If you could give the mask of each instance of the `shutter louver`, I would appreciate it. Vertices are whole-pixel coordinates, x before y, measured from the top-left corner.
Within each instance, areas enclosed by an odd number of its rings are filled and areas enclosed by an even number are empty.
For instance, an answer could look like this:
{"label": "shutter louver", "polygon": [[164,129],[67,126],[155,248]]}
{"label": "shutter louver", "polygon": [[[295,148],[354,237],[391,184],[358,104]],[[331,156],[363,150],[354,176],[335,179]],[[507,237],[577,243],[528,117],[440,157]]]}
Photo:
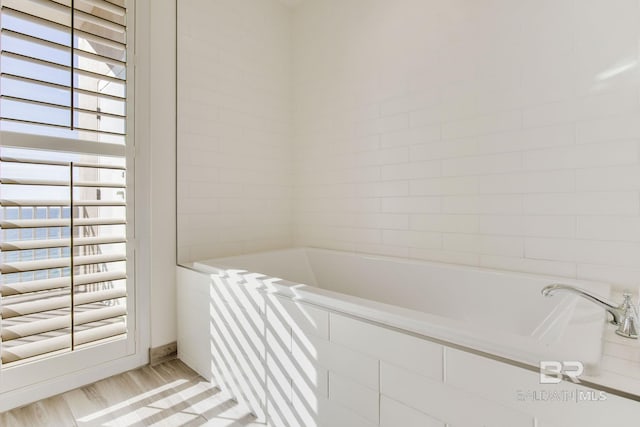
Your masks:
{"label": "shutter louver", "polygon": [[127,336],[127,168],[125,155],[127,58],[126,8],[123,0],[1,0],[0,57],[0,130],[3,136],[0,157],[0,365],[32,360]]}

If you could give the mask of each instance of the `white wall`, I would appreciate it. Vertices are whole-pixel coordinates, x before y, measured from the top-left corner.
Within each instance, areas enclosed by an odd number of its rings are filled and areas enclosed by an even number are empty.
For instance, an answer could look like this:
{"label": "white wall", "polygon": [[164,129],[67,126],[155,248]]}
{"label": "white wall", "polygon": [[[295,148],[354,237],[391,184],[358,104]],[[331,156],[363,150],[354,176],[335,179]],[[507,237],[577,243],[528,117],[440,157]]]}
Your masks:
{"label": "white wall", "polygon": [[139,204],[136,209],[141,212],[146,211],[149,222],[139,221],[137,232],[144,246],[139,249],[137,257],[146,261],[140,264],[150,266],[144,276],[150,283],[150,302],[151,344],[152,348],[176,341],[175,270],[176,251],[175,210],[175,25],[175,0],[151,0],[148,8],[140,11],[149,14],[149,27],[139,29],[148,33],[139,35],[139,41],[146,41],[138,49],[140,74],[137,83],[146,87],[146,99],[136,100],[148,106],[148,111],[137,123],[149,123],[148,140],[145,144],[137,143],[138,156],[136,162],[146,162],[144,171],[149,174],[142,179],[148,182],[148,187],[138,187],[139,191],[146,192],[139,199],[146,199],[146,203]]}
{"label": "white wall", "polygon": [[623,286],[637,285],[640,278],[640,175],[639,152],[640,127],[639,4],[637,0],[453,0],[326,0],[305,2],[295,10],[293,24],[295,156],[295,244],[308,245],[607,281]]}
{"label": "white wall", "polygon": [[292,186],[291,137],[290,8],[276,0],[199,0],[179,3],[178,18],[178,147],[178,204],[179,258],[180,262],[289,246],[291,242]]}

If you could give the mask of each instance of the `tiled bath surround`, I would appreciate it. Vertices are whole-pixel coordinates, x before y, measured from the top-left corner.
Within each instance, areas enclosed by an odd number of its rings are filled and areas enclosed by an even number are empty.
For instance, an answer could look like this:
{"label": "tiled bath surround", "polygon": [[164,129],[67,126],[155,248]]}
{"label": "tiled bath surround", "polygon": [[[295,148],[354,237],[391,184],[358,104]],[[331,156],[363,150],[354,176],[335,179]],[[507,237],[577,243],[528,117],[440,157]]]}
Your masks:
{"label": "tiled bath surround", "polygon": [[178,8],[179,18],[179,151],[178,208],[180,261],[187,261],[295,245],[324,247],[613,282],[617,287],[637,286],[640,276],[640,173],[639,150],[640,128],[639,3],[635,0],[505,0],[479,4],[470,0],[395,0],[310,0],[290,9],[275,0],[216,0]]}
{"label": "tiled bath surround", "polygon": [[293,11],[295,219],[295,244],[442,261],[611,282],[620,287],[637,286],[640,278],[640,174],[639,151],[640,129],[640,6],[637,0],[593,0],[445,1],[326,0],[305,2]]}
{"label": "tiled bath surround", "polygon": [[178,267],[180,321],[179,348],[181,359],[207,379],[213,378],[228,392],[270,426],[367,427],[425,426],[586,427],[623,424],[640,417],[640,408],[637,402],[566,381],[559,384],[541,384],[539,374],[421,338],[399,330],[394,330],[268,291],[275,279],[260,274],[234,269],[211,274]]}

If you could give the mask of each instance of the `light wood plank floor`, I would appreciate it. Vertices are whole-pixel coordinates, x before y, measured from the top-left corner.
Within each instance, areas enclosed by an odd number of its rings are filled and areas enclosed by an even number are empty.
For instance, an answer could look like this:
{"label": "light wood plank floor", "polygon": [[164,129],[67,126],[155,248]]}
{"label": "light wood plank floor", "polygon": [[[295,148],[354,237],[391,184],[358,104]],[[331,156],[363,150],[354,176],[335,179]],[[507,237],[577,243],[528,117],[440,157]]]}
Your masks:
{"label": "light wood plank floor", "polygon": [[0,414],[0,427],[24,427],[110,426],[159,426],[174,427],[179,426],[256,427],[265,425],[255,423],[254,417],[238,405],[235,401],[224,396],[219,389],[203,379],[179,360],[173,360],[152,367],[148,366],[112,377],[78,389]]}

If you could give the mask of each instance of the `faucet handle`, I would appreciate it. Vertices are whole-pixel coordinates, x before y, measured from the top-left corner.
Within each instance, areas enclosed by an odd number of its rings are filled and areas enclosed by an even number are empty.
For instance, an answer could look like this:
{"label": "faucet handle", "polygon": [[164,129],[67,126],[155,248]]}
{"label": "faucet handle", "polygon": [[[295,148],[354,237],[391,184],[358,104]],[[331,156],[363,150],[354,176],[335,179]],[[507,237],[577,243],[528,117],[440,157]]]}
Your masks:
{"label": "faucet handle", "polygon": [[631,338],[638,338],[638,328],[639,320],[637,308],[632,301],[632,294],[626,290],[623,294],[624,299],[619,308],[622,314],[616,333],[624,337]]}

